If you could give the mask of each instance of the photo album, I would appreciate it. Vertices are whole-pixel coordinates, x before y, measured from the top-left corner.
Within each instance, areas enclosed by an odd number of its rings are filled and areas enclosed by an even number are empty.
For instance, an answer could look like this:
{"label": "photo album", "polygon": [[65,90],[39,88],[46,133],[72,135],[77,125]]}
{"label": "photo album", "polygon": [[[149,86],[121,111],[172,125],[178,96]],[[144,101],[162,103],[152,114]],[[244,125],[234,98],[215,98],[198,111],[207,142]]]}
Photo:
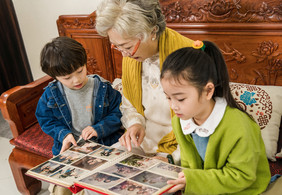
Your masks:
{"label": "photo album", "polygon": [[27,175],[53,184],[68,188],[74,193],[76,193],[83,189],[88,189],[103,194],[151,194],[163,194],[173,186],[167,184],[167,180],[178,179],[178,173],[182,171],[181,167],[164,162],[154,158],[148,157],[119,149],[102,145],[94,142],[84,140],[77,143],[77,146],[73,146],[64,152],[41,164],[31,169],[26,172]]}

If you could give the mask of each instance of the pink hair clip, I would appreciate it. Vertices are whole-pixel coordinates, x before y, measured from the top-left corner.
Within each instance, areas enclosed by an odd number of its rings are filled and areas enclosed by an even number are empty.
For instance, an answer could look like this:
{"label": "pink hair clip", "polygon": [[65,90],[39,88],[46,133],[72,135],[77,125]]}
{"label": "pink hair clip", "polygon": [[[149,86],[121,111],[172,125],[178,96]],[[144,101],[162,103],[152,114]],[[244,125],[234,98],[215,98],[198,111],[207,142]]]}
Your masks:
{"label": "pink hair clip", "polygon": [[192,47],[195,49],[202,49],[200,50],[204,51],[205,47],[204,43],[201,41],[197,40],[192,43]]}

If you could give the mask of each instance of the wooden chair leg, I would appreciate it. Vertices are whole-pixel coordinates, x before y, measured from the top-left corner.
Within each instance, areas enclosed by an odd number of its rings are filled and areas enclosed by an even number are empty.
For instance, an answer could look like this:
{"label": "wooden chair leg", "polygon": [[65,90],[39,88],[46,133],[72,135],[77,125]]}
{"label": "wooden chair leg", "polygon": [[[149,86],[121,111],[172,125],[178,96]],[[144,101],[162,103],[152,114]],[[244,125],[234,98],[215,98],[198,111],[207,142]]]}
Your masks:
{"label": "wooden chair leg", "polygon": [[10,167],[12,171],[15,182],[20,193],[24,194],[25,195],[34,195],[38,193],[41,189],[41,181],[38,180],[29,176],[25,175],[25,172],[29,169],[47,160],[47,157],[46,159],[35,154],[16,148],[15,147],[9,157],[9,161]]}

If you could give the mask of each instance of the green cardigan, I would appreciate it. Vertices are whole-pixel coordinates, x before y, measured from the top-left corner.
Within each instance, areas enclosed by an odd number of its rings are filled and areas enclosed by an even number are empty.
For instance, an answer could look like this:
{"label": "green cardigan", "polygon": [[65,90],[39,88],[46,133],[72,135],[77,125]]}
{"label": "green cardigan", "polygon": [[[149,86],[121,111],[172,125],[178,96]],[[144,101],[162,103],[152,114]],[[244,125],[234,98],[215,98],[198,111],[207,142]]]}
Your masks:
{"label": "green cardigan", "polygon": [[185,194],[229,194],[252,195],[259,194],[266,190],[271,176],[268,161],[266,155],[264,143],[262,139],[259,126],[244,113],[234,108],[227,106],[224,116],[214,133],[210,136],[206,151],[205,160],[204,165],[198,153],[194,143],[190,135],[184,135],[181,129],[179,118],[175,116],[173,117],[172,122],[174,132],[181,151],[181,166],[187,168],[183,170],[186,180]]}

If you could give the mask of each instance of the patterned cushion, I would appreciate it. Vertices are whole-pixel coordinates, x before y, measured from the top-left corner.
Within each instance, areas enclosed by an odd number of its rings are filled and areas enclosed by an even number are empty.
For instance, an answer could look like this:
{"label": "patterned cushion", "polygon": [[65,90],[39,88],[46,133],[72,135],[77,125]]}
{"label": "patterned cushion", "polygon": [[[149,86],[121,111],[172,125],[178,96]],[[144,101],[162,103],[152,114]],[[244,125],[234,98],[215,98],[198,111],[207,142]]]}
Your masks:
{"label": "patterned cushion", "polygon": [[20,148],[31,152],[48,158],[52,158],[53,154],[52,155],[53,138],[42,131],[38,123],[37,123],[31,127],[19,136],[14,140],[14,145]]}
{"label": "patterned cushion", "polygon": [[278,139],[279,135],[279,128],[281,123],[282,109],[282,87],[280,86],[253,85],[237,83],[230,83],[231,92],[236,101],[249,113],[260,126],[261,130],[262,137],[264,141],[267,155],[268,159],[272,161],[276,161],[275,156],[277,152]]}

